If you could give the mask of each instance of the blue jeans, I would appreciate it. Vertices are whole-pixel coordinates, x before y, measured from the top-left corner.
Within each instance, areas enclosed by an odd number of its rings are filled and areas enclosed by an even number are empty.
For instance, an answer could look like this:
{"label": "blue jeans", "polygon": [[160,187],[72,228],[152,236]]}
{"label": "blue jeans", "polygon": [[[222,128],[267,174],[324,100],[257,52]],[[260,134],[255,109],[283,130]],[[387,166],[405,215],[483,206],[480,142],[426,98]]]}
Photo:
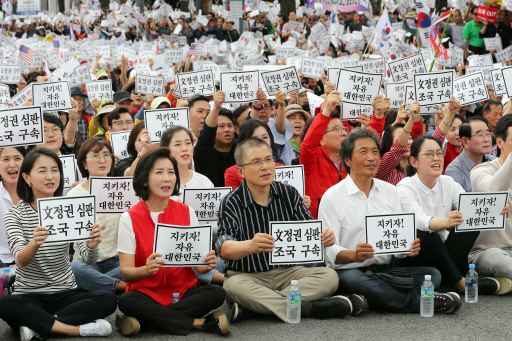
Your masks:
{"label": "blue jeans", "polygon": [[[407,313],[416,313],[420,311],[420,297],[421,285],[424,281],[425,275],[431,275],[431,280],[436,288],[441,284],[441,274],[437,269],[429,267],[392,267],[385,265],[383,266],[373,266],[365,268],[349,269],[336,270],[339,278],[339,283],[338,292],[345,294],[360,294],[364,296],[370,304],[378,308],[394,312]],[[365,272],[369,270],[373,273],[382,273],[407,275],[413,278],[414,286],[409,292],[401,292],[380,279]]]}
{"label": "blue jeans", "polygon": [[200,284],[205,285],[210,284],[213,276],[216,271],[218,271],[221,273],[225,272],[224,271],[224,262],[222,258],[218,257],[218,263],[216,269],[212,270],[209,272],[205,274],[200,274],[195,271],[195,269],[193,269]]}
{"label": "blue jeans", "polygon": [[88,265],[81,261],[71,261],[71,268],[75,276],[76,282],[78,286],[88,291],[104,290],[116,293],[115,292],[117,284],[121,281],[121,276],[119,266],[119,256],[115,256],[108,259],[98,262],[93,265]]}

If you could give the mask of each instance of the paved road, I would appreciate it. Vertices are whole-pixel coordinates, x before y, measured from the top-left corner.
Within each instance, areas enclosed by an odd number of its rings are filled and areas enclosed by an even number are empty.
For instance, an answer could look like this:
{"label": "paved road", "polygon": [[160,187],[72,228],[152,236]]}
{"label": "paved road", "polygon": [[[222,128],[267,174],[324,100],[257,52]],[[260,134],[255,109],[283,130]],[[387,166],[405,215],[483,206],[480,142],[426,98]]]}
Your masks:
{"label": "paved road", "polygon": [[[216,335],[193,331],[186,337],[169,335],[159,330],[154,328],[141,331],[138,335],[126,339],[115,330],[108,338],[90,338],[86,340],[178,340],[183,341],[202,340],[213,340],[276,341],[296,341],[305,340],[312,341],[327,340],[331,341],[346,340],[377,340],[381,341],[390,340],[404,341],[423,340],[435,341],[440,340],[510,340],[512,336],[512,296],[503,297],[481,297],[477,304],[463,304],[461,311],[455,315],[436,315],[432,318],[422,318],[417,314],[385,314],[371,311],[361,317],[350,317],[334,320],[327,320],[305,319],[299,325],[285,324],[272,317],[267,317],[246,321],[232,325],[232,335],[223,338]],[[19,340],[18,334],[8,327],[4,322],[0,322],[0,341]],[[51,340],[76,340],[76,338],[58,337],[52,337]],[[114,314],[108,319],[114,326]],[[223,309],[228,314],[229,308],[224,304]]]}

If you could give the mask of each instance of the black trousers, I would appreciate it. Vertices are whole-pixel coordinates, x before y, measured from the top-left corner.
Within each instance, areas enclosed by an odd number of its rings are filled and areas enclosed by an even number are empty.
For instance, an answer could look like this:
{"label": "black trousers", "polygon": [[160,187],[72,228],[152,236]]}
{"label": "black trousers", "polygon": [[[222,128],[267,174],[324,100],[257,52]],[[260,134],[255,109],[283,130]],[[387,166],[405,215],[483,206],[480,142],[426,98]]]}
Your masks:
{"label": "black trousers", "polygon": [[194,320],[202,317],[212,310],[221,306],[224,302],[226,294],[224,288],[214,285],[206,285],[190,288],[182,297],[179,302],[170,305],[166,307],[158,303],[148,295],[144,293],[136,291],[130,291],[121,295],[118,302],[119,308],[125,315],[133,317],[143,324],[152,324],[172,334],[181,335],[187,335],[191,330]]}
{"label": "black trousers", "polygon": [[479,54],[477,55],[483,54],[485,50],[484,47],[479,47],[471,45],[470,46],[469,44],[468,49],[475,54]]}
{"label": "black trousers", "polygon": [[433,233],[417,230],[417,236],[421,242],[421,251],[417,257],[395,258],[392,262],[392,266],[411,266],[415,267],[420,266],[427,266],[437,268],[441,273],[443,283],[454,285],[461,280],[468,269],[468,255],[474,244],[480,232],[451,232],[445,242],[442,241],[438,233]]}
{"label": "black trousers", "polygon": [[100,290],[91,292],[83,292],[80,288],[66,291],[52,294],[33,294],[13,295],[5,296],[0,299],[0,318],[4,320],[11,328],[17,329],[21,326],[25,326],[33,330],[40,335],[43,339],[47,338],[55,322],[58,321],[70,325],[78,326],[84,324],[92,322],[97,319],[104,318],[114,313],[117,307],[117,298],[113,292]]}

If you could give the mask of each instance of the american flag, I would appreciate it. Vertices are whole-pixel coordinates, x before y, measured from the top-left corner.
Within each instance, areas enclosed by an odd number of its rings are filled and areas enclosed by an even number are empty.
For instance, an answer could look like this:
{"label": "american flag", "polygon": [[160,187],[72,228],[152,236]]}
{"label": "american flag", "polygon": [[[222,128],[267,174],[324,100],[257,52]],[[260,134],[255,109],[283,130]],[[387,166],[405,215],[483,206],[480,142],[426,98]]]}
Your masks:
{"label": "american flag", "polygon": [[53,40],[54,51],[57,53],[55,54],[59,54],[60,42],[57,40]]}
{"label": "american flag", "polygon": [[187,54],[188,55],[192,56],[197,55],[197,54],[199,47],[200,44],[199,44],[195,43],[197,44],[192,44]]}
{"label": "american flag", "polygon": [[24,45],[21,45],[20,48],[19,57],[30,65],[32,64],[35,53],[34,50]]}

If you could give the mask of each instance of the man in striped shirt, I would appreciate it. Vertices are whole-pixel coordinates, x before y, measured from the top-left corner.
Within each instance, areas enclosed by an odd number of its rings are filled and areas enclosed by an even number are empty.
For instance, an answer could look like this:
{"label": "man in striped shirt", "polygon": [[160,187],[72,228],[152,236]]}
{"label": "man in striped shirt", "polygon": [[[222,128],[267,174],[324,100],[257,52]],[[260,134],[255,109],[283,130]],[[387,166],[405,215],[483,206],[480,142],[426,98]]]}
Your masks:
{"label": "man in striped shirt", "polygon": [[[302,316],[323,318],[330,317],[341,317],[351,313],[360,314],[366,310],[366,303],[362,296],[354,295],[350,297],[340,296],[324,299],[336,291],[338,284],[336,273],[332,270],[324,267],[306,268],[299,266],[270,266],[269,257],[274,247],[273,237],[269,235],[269,221],[300,221],[312,219],[297,190],[291,186],[274,181],[275,173],[275,166],[271,150],[267,143],[257,138],[249,138],[238,145],[235,154],[238,174],[244,179],[239,187],[224,198],[219,209],[218,231],[219,235],[216,245],[216,250],[225,260],[225,272],[227,279],[224,284],[227,295],[227,301],[232,304],[231,322],[237,322],[249,318],[256,313],[271,315],[276,315],[282,320],[286,322],[287,293],[291,280],[298,280],[302,296]],[[321,235],[324,247],[332,246],[335,240],[331,229],[325,227]]]}

